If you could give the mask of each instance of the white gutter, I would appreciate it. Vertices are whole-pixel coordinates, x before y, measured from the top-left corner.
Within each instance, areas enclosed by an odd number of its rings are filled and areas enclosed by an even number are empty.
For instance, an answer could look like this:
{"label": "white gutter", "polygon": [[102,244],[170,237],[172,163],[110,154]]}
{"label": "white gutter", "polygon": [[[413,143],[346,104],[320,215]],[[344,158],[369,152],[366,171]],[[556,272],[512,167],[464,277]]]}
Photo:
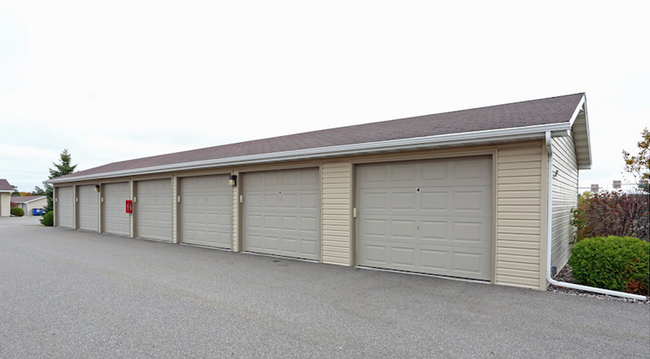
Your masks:
{"label": "white gutter", "polygon": [[501,142],[543,139],[545,133],[552,133],[553,137],[566,136],[570,127],[569,123],[564,122],[552,124],[470,132],[402,139],[334,146],[240,156],[209,160],[179,163],[173,164],[78,176],[67,178],[58,178],[44,181],[45,184],[67,183],[88,180],[121,177],[125,176],[161,173],[182,170],[192,170],[216,167],[266,163],[271,162],[313,159],[338,156],[364,154],[381,152],[436,148],[446,146],[455,146]]}
{"label": "white gutter", "polygon": [[563,287],[602,294],[628,298],[634,299],[642,301],[647,301],[649,298],[645,296],[599,288],[564,282],[554,280],[551,275],[552,234],[552,195],[553,163],[551,133],[547,131],[545,135],[548,157],[548,177],[547,200],[547,259],[546,278],[549,283],[555,286]]}

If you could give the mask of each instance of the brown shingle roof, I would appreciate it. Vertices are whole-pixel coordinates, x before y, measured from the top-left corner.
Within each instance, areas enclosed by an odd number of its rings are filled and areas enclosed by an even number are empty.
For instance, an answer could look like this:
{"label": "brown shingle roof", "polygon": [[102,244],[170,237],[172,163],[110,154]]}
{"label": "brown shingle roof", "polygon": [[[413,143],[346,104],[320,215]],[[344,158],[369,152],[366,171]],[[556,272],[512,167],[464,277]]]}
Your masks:
{"label": "brown shingle roof", "polygon": [[42,198],[46,198],[46,196],[12,196],[11,198],[11,202],[18,203],[26,203],[31,201],[34,200]]}
{"label": "brown shingle roof", "polygon": [[403,139],[489,130],[514,128],[568,122],[585,94],[580,93],[569,95],[472,109],[343,127],[230,144],[168,154],[117,162],[70,174],[59,179],[129,170],[189,162],[222,159],[234,157],[287,151],[312,149],[325,147]]}
{"label": "brown shingle roof", "polygon": [[0,191],[13,191],[13,187],[10,184],[6,179],[0,179]]}

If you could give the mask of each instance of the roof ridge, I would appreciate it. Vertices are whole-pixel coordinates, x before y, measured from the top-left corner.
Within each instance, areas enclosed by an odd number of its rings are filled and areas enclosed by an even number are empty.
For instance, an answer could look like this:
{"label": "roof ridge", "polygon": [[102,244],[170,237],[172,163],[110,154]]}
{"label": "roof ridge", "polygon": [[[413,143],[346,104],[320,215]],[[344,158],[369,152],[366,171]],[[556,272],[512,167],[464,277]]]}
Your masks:
{"label": "roof ridge", "polygon": [[392,140],[402,140],[411,138],[426,137],[490,130],[500,130],[540,125],[545,125],[569,122],[585,93],[576,93],[567,95],[459,110],[433,114],[357,124],[231,143],[113,162],[63,176],[71,178],[84,175],[163,166],[182,163],[197,162],[300,150],[304,151],[335,146],[369,143],[379,143]]}
{"label": "roof ridge", "polygon": [[217,148],[225,146],[249,144],[257,142],[287,138],[297,136],[317,133],[325,131],[348,129],[369,125],[376,125],[390,123],[412,119],[418,119],[433,116],[445,115],[469,111],[482,110],[504,106],[508,106],[539,101],[544,101],[580,95],[586,95],[582,92],[568,95],[556,96],[539,99],[523,101],[518,101],[502,104],[478,107],[424,115],[406,117],[395,119],[377,121],[351,125],[335,127],[296,133],[278,136],[268,137],[229,143],[192,149],[166,153],[162,154],[135,158],[108,163],[107,165],[125,163],[136,160],[153,159],[171,155],[188,153]]}

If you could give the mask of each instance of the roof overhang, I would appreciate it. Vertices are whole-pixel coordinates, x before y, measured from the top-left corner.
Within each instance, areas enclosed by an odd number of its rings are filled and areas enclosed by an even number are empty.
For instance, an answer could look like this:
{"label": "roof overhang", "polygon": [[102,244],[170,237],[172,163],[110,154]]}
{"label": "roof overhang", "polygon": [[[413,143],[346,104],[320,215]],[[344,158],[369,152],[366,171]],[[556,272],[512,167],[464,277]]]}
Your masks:
{"label": "roof overhang", "polygon": [[228,166],[258,164],[288,161],[316,159],[353,155],[371,154],[376,153],[430,149],[471,145],[493,144],[500,143],[544,139],[547,131],[554,137],[571,136],[571,122],[558,123],[541,125],[450,134],[374,142],[315,148],[241,156],[202,161],[186,162],[166,165],[78,176],[70,178],[57,178],[44,181],[45,184],[69,183],[73,182],[122,177],[126,176],[154,174],[175,171],[193,170]]}
{"label": "roof overhang", "polygon": [[586,102],[586,95],[583,96],[574,113],[570,122],[572,130],[572,134],[575,146],[578,165],[578,169],[591,169],[592,160],[591,153],[590,139],[587,107]]}
{"label": "roof overhang", "polygon": [[[23,201],[17,202],[15,200],[12,202],[17,203],[31,203],[39,200],[46,199],[46,196],[41,196],[27,201]],[[19,197],[11,197],[14,198],[21,198]]]}

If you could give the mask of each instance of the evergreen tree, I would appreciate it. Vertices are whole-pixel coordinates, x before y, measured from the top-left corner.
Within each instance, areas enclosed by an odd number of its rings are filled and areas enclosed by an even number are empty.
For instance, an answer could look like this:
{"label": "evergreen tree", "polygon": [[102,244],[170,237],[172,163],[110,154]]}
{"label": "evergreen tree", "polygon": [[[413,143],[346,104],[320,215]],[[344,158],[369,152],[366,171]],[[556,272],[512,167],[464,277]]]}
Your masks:
{"label": "evergreen tree", "polygon": [[[60,155],[59,164],[53,162],[54,169],[50,168],[49,171],[50,172],[49,179],[52,179],[66,175],[74,172],[78,164],[71,165],[71,155],[66,148]],[[47,204],[44,209],[46,213],[53,210],[53,187],[47,186],[46,190],[45,190],[47,198]]]}

